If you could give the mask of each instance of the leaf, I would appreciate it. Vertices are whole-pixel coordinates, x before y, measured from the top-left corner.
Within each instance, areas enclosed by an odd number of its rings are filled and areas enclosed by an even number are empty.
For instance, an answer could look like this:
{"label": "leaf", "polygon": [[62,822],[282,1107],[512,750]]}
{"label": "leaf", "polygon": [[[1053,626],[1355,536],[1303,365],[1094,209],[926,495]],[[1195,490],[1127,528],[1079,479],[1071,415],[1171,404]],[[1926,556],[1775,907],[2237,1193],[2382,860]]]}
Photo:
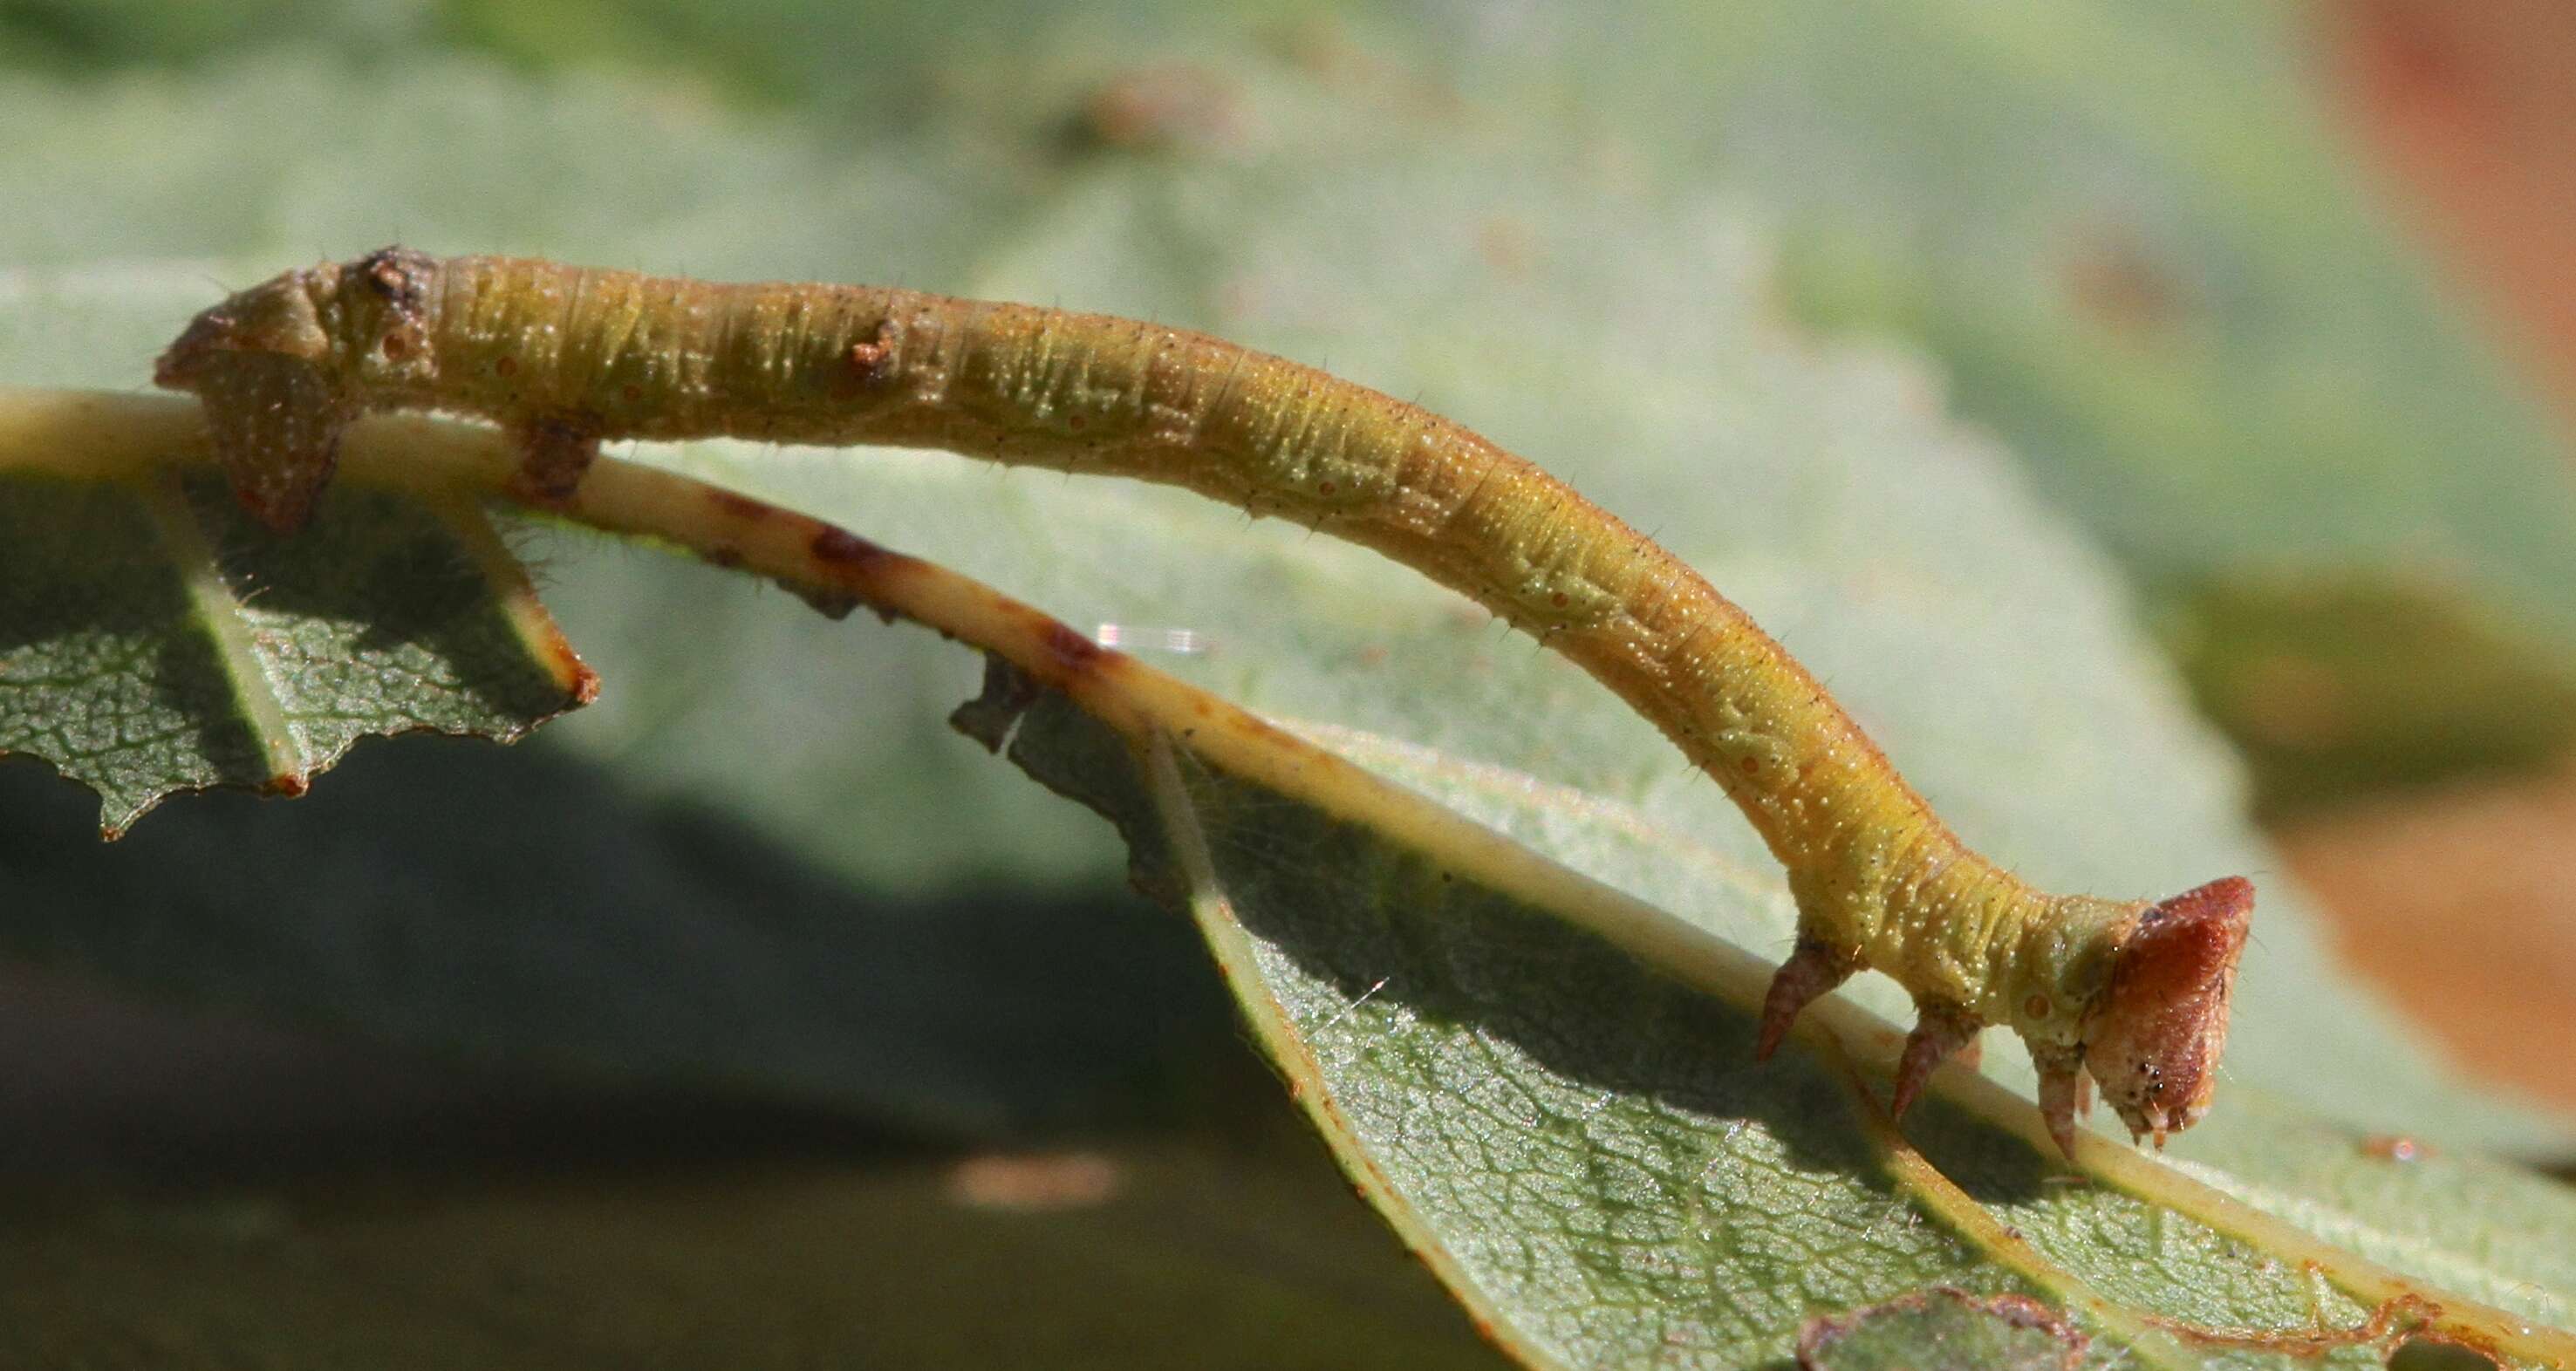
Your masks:
{"label": "leaf", "polygon": [[[2463,579],[2503,613],[2566,645],[2576,613],[2560,590],[2576,567],[2576,486],[2546,416],[2459,299],[2443,296],[2310,96],[2304,15],[2224,5],[2134,7],[2025,0],[1967,11],[1923,0],[1851,0],[1787,14],[1738,59],[1766,73],[1720,94],[1698,146],[1721,179],[1766,190],[1791,227],[1798,302],[1837,319],[1924,340],[1945,363],[1963,412],[2008,434],[2043,490],[2079,513],[2154,578],[2232,568],[2418,567]],[[1698,27],[1701,42],[1727,42],[1723,20]]]}
{"label": "leaf", "polygon": [[0,754],[26,754],[97,790],[103,831],[113,838],[172,792],[225,784],[299,795],[361,736],[427,730],[512,739],[593,694],[596,680],[553,626],[519,567],[477,512],[378,493],[340,502],[308,539],[263,538],[215,480],[111,482],[23,473],[42,457],[20,450],[1,462],[0,497]]}
{"label": "leaf", "polygon": [[[2221,1196],[2116,1145],[2086,1151],[2109,1185],[2068,1185],[2022,1097],[1972,1090],[1891,1130],[1873,1092],[1900,1035],[1890,1026],[1847,1015],[1795,1062],[1755,1067],[1750,1051],[1764,968],[1731,951],[1677,952],[1652,971],[1589,928],[1672,947],[1677,936],[1600,888],[1556,877],[1436,819],[1402,794],[1375,794],[1312,763],[1244,774],[1241,748],[1124,766],[1129,746],[1084,716],[1042,700],[1015,734],[1013,761],[1111,815],[1135,847],[1140,882],[1191,907],[1297,1095],[1373,1203],[1518,1356],[1540,1365],[1743,1365],[1780,1355],[1807,1312],[1889,1300],[1926,1283],[2043,1293],[2089,1336],[2132,1349],[2148,1364],[2193,1364],[2195,1344],[2235,1346],[2239,1365],[2277,1365],[2370,1347],[2423,1317],[2446,1318],[2524,1361],[2576,1352],[2570,1335],[2524,1332],[2524,1318],[2565,1324],[2576,1305],[2576,1267],[2558,1238],[2576,1224],[2576,1196],[2538,1177],[2395,1163],[2279,1120],[2215,1122],[2222,1160],[2190,1171],[2326,1240],[2256,1220]],[[2365,1257],[2424,1274],[2424,1283],[2374,1276]],[[2472,1313],[2462,1296],[2518,1311]],[[1866,1049],[1874,1069],[1864,1081],[1851,1057]],[[1193,749],[1223,731],[1202,719]]]}
{"label": "leaf", "polygon": [[[2454,768],[2545,763],[2571,741],[2562,706],[2576,677],[2576,461],[2533,386],[2487,321],[2407,239],[2348,132],[2328,126],[2319,97],[2313,15],[2264,7],[2022,3],[1966,9],[1916,0],[1857,0],[1784,13],[1751,51],[1707,32],[1766,75],[1721,88],[1705,104],[1701,173],[1770,203],[1782,219],[1789,305],[1820,325],[1914,340],[1942,361],[1959,413],[2006,436],[2045,495],[2087,522],[2163,604],[2184,656],[2269,660],[2300,671],[2323,702],[2304,757],[2281,758],[2262,729],[2280,715],[2231,712],[2224,678],[2204,679],[2204,698],[2249,746],[2271,792],[2340,772],[2382,785],[2419,779],[2428,760]],[[2432,666],[2392,691],[2387,668],[2334,653],[2311,655],[2315,626],[2235,612],[2282,583],[2343,580],[2395,591],[2389,615],[2370,624],[2366,658]],[[2493,746],[2429,754],[2420,745],[2496,708],[2501,685],[2521,688],[2500,710],[2537,721]]]}
{"label": "leaf", "polygon": [[[2539,1326],[2575,1308],[2576,1266],[2555,1236],[2576,1220],[2576,1197],[2538,1178],[2366,1147],[2299,1121],[2237,1111],[2193,1177],[2094,1139],[2077,1156],[2103,1189],[2051,1188],[2054,1164],[2026,1099],[1955,1071],[1900,1136],[1863,1077],[1885,1071],[1902,1035],[1840,1001],[1813,1010],[1804,1053],[1763,1068],[1745,1061],[1768,967],[1691,923],[1540,859],[1496,834],[1116,653],[1062,651],[1068,629],[923,562],[876,552],[818,523],[612,460],[594,467],[568,512],[602,527],[724,550],[760,573],[920,619],[1008,659],[971,717],[988,737],[1015,702],[1032,702],[1005,735],[1014,761],[1113,818],[1132,847],[1139,884],[1195,914],[1262,1040],[1362,1191],[1504,1345],[1538,1364],[1736,1364],[1783,1349],[1810,1308],[1881,1301],[1933,1280],[2036,1292],[2065,1307],[2084,1336],[2168,1365],[2210,1346],[2249,1366],[2358,1355],[2419,1328],[2501,1352],[2515,1366],[2576,1354],[2576,1337]],[[353,442],[351,479],[443,480],[440,463],[467,464],[500,481],[489,438],[412,426],[394,464],[367,442]],[[1594,824],[1617,815],[1524,784],[1509,791],[1519,807]],[[1719,909],[1763,898],[1755,885],[1701,886]]]}
{"label": "leaf", "polygon": [[[229,796],[181,807],[115,847],[82,841],[84,797],[20,768],[0,777],[1,940],[14,956],[95,973],[179,1001],[251,1008],[451,1053],[532,1059],[614,1079],[677,1081],[838,1103],[928,1135],[978,1139],[1156,1116],[1230,1042],[1219,997],[1184,930],[1147,922],[1096,885],[1039,896],[989,880],[938,891],[851,890],[708,806],[639,802],[576,758],[439,750],[361,758],[346,782],[282,812]],[[475,472],[489,484],[509,470],[510,450],[489,431],[400,423],[359,430],[329,504],[473,508]],[[0,434],[73,433],[100,471],[140,480],[172,456],[205,458],[195,406],[179,398],[65,395],[0,388]],[[0,482],[29,455],[60,456],[73,443],[0,444]]]}
{"label": "leaf", "polygon": [[2274,817],[2301,810],[2330,810],[2372,790],[2470,772],[2512,771],[2565,753],[2576,738],[2576,676],[2565,659],[2539,651],[2528,636],[2492,621],[2456,593],[2436,594],[2401,576],[2358,573],[2340,576],[2237,577],[2184,596],[2159,625],[2201,703],[2245,748],[2261,784],[2261,805]]}

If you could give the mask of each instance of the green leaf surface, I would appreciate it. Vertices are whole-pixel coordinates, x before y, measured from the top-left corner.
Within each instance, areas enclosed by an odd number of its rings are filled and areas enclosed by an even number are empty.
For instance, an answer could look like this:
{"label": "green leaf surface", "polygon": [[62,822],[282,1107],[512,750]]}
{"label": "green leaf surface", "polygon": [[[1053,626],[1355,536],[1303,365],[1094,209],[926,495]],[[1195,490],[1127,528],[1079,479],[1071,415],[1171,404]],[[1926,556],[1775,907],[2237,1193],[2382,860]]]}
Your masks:
{"label": "green leaf surface", "polygon": [[[1363,1192],[1519,1358],[1545,1366],[1770,1364],[1813,1312],[1881,1303],[1933,1285],[2036,1295],[2065,1308],[2098,1365],[2373,1366],[2414,1315],[2474,1298],[2511,1312],[2473,1319],[2501,1341],[2528,1321],[2564,1326],[2576,1308],[2576,1271],[2562,1238],[2576,1222],[2576,1195],[2546,1179],[2477,1163],[2398,1157],[2252,1103],[2185,1140],[2186,1173],[2293,1225],[2274,1229],[2153,1165],[2088,1183],[2063,1171],[2019,1096],[1962,1090],[1909,1116],[1900,1142],[1849,1055],[1862,1044],[1841,1024],[1770,1065],[1751,1061],[1761,971],[1732,951],[1680,977],[1648,968],[1594,932],[1599,889],[1535,874],[1461,834],[1406,819],[1407,800],[1354,795],[1325,776],[1284,788],[1188,752],[1161,763],[1054,696],[1020,722],[1009,755],[1039,779],[1104,811],[1132,842],[1140,884],[1195,913],[1265,1044]],[[1602,818],[1527,786],[1498,804],[1509,832]],[[2359,1300],[2345,1293],[2371,1258],[2421,1278],[2427,1288]],[[1408,779],[1442,800],[1459,778],[1428,771]],[[1864,1029],[1879,1061],[1892,1056],[1896,1032]]]}
{"label": "green leaf surface", "polygon": [[361,736],[430,730],[510,740],[588,697],[594,682],[535,601],[533,590],[480,514],[375,492],[342,502],[306,539],[264,538],[217,481],[132,483],[0,474],[0,755],[27,755],[98,791],[101,826],[113,837],[174,791],[228,785],[298,795]]}
{"label": "green leaf surface", "polygon": [[[1967,11],[1921,0],[1858,0],[1784,11],[1744,56],[1769,70],[1722,95],[1702,141],[1712,166],[1762,186],[1792,231],[1795,298],[1808,308],[1924,341],[1943,361],[1961,411],[2007,435],[2045,492],[2079,513],[2129,559],[2159,577],[2241,568],[2391,566],[2462,579],[2563,645],[2575,630],[2576,480],[2541,409],[2401,237],[2355,158],[2325,123],[2298,10],[2205,3],[2148,7],[2021,0]],[[1706,41],[1733,45],[1713,18]]]}
{"label": "green leaf surface", "polygon": [[2456,592],[2435,593],[2401,575],[2354,573],[2337,576],[2244,577],[2205,585],[2168,606],[2157,626],[2203,706],[2244,747],[2260,784],[2259,803],[2272,814],[2327,807],[2379,788],[2475,772],[2504,771],[2565,753],[2576,737],[2576,657],[2548,653]]}
{"label": "green leaf surface", "polygon": [[[1715,30],[1706,41],[1759,71],[1711,92],[1697,145],[1699,174],[1755,197],[1780,217],[1788,305],[1820,328],[1906,338],[1940,359],[1957,411],[2010,441],[2044,495],[2083,519],[2171,614],[2183,654],[2283,664],[2304,671],[2306,737],[2285,755],[2274,733],[2284,710],[2232,711],[2224,680],[2203,681],[2220,720],[2248,745],[2267,792],[2307,800],[2476,768],[2545,766],[2569,745],[2566,703],[2576,678],[2576,455],[2496,327],[2404,238],[2400,194],[2375,182],[2353,135],[2329,127],[2313,17],[2300,7],[2014,3],[1961,9],[1931,0],[1857,0],[1781,10],[1751,51]],[[2316,625],[2231,612],[2281,586],[2344,581],[2383,588],[2397,613],[2359,622],[2350,652],[2315,655]]]}

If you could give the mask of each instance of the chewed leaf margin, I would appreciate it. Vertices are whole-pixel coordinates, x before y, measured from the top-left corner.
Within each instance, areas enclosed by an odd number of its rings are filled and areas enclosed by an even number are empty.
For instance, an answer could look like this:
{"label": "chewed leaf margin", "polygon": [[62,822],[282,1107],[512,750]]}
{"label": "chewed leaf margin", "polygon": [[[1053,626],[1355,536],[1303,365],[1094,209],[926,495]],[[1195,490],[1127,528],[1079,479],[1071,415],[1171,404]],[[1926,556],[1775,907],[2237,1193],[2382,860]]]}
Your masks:
{"label": "chewed leaf margin", "polygon": [[112,839],[173,793],[223,786],[297,796],[362,737],[426,730],[511,741],[594,696],[598,684],[540,602],[527,574],[474,501],[432,491],[354,490],[303,538],[268,537],[241,514],[218,480],[184,465],[150,470],[131,463],[157,450],[182,458],[201,438],[187,422],[145,426],[125,464],[92,464],[83,418],[100,398],[9,392],[9,422],[0,425],[0,755],[27,755],[98,791],[102,832]]}

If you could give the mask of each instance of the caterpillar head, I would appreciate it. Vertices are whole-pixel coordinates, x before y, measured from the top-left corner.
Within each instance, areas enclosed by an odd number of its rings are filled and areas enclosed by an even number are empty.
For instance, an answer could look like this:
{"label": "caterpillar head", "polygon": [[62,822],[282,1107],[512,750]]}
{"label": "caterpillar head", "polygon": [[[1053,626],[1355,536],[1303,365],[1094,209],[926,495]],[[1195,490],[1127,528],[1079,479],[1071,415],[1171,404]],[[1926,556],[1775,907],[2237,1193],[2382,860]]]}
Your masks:
{"label": "caterpillar head", "polygon": [[374,395],[396,392],[435,378],[436,366],[430,339],[429,300],[438,279],[439,259],[415,250],[390,245],[330,270],[336,278],[335,306],[346,353],[344,361],[354,384]]}
{"label": "caterpillar head", "polygon": [[204,404],[215,450],[241,502],[258,518],[284,532],[300,526],[336,465],[340,437],[353,411],[343,397],[328,324],[339,270],[326,268],[285,273],[235,295],[197,315],[157,360],[154,382],[162,387],[196,393]]}
{"label": "caterpillar head", "polygon": [[2108,1102],[2135,1135],[2151,1135],[2160,1147],[2168,1134],[2190,1128],[2206,1114],[2216,1083],[2216,1066],[2225,1042],[2235,970],[2246,939],[2255,893],[2249,880],[2230,876],[2148,906],[2116,954],[2107,983],[2084,1024],[2084,1063]]}

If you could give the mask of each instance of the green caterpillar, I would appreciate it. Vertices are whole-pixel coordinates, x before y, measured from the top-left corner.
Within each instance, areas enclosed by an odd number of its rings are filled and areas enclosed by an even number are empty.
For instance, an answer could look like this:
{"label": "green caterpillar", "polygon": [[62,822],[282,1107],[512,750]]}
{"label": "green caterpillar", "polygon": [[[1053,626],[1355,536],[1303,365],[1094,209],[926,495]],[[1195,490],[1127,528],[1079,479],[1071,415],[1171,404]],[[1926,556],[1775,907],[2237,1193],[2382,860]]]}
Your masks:
{"label": "green caterpillar", "polygon": [[1578,662],[1660,727],[1737,802],[1786,868],[1801,916],[1797,945],[1769,989],[1756,1053],[1767,1058],[1806,1005],[1860,969],[1880,969],[1907,987],[1921,1010],[1895,1081],[1900,1115],[1940,1061],[1990,1025],[2009,1025],[2026,1040],[2041,1072],[2041,1107],[2053,1136],[2070,1155],[2090,1076],[2134,1134],[2164,1139],[2207,1111],[2254,895],[2245,879],[2223,879],[2160,902],[2043,894],[1955,837],[1809,673],[1689,567],[1527,461],[1436,415],[1310,368],[1190,332],[1124,319],[882,288],[797,284],[718,284],[485,255],[446,259],[390,247],[351,262],[285,273],[203,312],[159,360],[157,382],[201,396],[221,459],[247,508],[280,531],[296,529],[331,476],[342,431],[364,411],[447,410],[493,419],[523,444],[522,492],[541,501],[568,498],[603,439],[731,436],[788,443],[935,446],[999,461],[1162,481],[1363,543],[1465,594]]}

